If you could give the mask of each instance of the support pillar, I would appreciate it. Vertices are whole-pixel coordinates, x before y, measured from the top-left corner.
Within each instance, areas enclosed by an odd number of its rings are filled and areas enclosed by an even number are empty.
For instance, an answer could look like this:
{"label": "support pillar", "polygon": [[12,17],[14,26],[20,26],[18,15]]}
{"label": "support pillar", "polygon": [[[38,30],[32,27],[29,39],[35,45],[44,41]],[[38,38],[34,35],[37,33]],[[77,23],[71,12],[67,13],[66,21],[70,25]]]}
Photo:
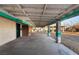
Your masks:
{"label": "support pillar", "polygon": [[56,22],[56,43],[61,43],[61,21],[58,19]]}
{"label": "support pillar", "polygon": [[47,35],[50,36],[51,35],[50,30],[50,25],[48,25],[48,31]]}

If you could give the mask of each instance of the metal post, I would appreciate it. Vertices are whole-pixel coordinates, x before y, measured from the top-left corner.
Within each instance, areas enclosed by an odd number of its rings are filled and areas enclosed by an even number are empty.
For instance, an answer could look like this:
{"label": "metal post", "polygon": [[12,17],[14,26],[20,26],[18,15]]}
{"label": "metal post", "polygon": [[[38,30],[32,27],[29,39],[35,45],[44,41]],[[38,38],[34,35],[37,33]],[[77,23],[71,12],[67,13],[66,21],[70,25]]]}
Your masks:
{"label": "metal post", "polygon": [[47,35],[50,36],[51,35],[50,32],[50,25],[48,25],[48,31]]}
{"label": "metal post", "polygon": [[61,22],[62,21],[58,20],[56,22],[56,43],[61,43]]}

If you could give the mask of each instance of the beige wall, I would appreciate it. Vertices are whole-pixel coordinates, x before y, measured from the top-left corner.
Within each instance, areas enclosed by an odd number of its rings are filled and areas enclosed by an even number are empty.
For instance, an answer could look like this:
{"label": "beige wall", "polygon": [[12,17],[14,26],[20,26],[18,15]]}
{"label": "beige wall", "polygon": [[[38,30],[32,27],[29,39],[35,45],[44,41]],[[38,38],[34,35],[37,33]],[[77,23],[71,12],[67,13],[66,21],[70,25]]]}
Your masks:
{"label": "beige wall", "polygon": [[0,17],[0,45],[2,45],[6,43],[15,39],[16,39],[16,23],[7,19]]}

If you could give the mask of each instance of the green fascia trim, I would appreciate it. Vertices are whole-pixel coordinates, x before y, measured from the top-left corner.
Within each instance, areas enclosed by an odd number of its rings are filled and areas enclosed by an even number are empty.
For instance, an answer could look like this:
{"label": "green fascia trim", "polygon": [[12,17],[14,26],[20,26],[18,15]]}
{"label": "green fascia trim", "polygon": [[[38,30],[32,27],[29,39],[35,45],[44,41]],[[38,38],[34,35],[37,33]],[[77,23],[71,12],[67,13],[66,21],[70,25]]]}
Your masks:
{"label": "green fascia trim", "polygon": [[15,18],[15,17],[10,15],[7,13],[0,11],[0,16],[13,21],[17,23],[27,25],[31,26],[33,25],[28,22],[24,20],[18,19],[20,18]]}
{"label": "green fascia trim", "polygon": [[[61,21],[66,20],[68,19],[76,16],[79,15],[79,9],[75,9],[70,12],[66,14],[60,18]],[[56,18],[55,20],[51,21],[48,25],[54,24],[56,22]]]}
{"label": "green fascia trim", "polygon": [[79,9],[76,9],[72,11],[67,14],[65,14],[65,15],[61,17],[61,21],[64,20],[68,19],[72,17],[74,17],[78,15],[79,15]]}

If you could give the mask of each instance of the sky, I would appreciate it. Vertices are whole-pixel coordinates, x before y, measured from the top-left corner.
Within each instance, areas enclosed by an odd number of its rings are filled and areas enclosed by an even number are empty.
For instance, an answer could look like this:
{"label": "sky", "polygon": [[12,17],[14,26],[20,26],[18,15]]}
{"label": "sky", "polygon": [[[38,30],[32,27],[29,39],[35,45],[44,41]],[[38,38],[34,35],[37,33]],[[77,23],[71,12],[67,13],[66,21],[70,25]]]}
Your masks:
{"label": "sky", "polygon": [[67,27],[70,27],[74,25],[79,24],[79,16],[76,16],[65,20],[61,22],[61,25],[63,25]]}

